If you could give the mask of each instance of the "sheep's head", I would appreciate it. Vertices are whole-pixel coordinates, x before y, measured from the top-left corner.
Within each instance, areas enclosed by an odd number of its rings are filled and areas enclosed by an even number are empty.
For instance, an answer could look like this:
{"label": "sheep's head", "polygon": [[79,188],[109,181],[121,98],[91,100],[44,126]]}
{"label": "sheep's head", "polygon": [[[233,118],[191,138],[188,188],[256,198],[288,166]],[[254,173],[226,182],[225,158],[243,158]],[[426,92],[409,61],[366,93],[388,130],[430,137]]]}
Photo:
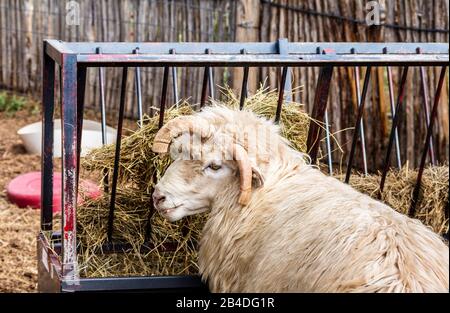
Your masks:
{"label": "sheep's head", "polygon": [[155,137],[152,149],[157,153],[170,153],[173,162],[168,168],[156,186],[153,195],[154,206],[164,217],[171,221],[176,221],[186,216],[209,211],[216,199],[221,197],[225,197],[241,205],[247,205],[251,197],[252,189],[262,186],[263,180],[253,160],[251,160],[245,148],[226,132],[220,131],[203,119],[195,116],[175,118],[162,127]]}

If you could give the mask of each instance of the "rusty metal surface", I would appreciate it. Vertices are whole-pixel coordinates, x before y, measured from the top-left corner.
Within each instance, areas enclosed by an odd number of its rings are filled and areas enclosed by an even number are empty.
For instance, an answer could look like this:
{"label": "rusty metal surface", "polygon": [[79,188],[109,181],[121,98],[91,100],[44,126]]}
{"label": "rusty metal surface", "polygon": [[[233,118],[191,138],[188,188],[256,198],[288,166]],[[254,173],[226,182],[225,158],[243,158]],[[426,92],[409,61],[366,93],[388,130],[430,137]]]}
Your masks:
{"label": "rusty metal surface", "polygon": [[61,104],[61,108],[62,116],[61,120],[62,138],[62,186],[63,190],[62,199],[62,225],[63,229],[62,246],[63,250],[62,257],[63,277],[72,280],[76,280],[78,275],[76,253],[76,216],[77,194],[77,147],[78,143],[77,106],[77,67],[76,56],[71,54],[63,55],[61,74],[62,78],[61,85],[62,89]]}
{"label": "rusty metal surface", "polygon": [[[420,68],[421,87],[421,91],[423,99],[423,108],[427,127],[429,126],[430,122],[430,116],[429,109],[430,111],[429,100],[429,96],[426,79],[426,74],[425,69],[422,65]],[[434,152],[434,147],[432,137],[430,139],[429,145],[428,147],[430,160],[432,165],[436,165],[436,160]]]}
{"label": "rusty metal surface", "polygon": [[[328,99],[330,86],[333,70],[333,66],[325,66],[321,68],[317,82],[316,91],[314,100],[312,113],[311,115],[312,119],[319,122],[323,122]],[[318,149],[320,144],[320,139],[321,127],[314,122],[312,122],[308,133],[307,144],[307,151],[310,156],[312,165],[316,163]]]}

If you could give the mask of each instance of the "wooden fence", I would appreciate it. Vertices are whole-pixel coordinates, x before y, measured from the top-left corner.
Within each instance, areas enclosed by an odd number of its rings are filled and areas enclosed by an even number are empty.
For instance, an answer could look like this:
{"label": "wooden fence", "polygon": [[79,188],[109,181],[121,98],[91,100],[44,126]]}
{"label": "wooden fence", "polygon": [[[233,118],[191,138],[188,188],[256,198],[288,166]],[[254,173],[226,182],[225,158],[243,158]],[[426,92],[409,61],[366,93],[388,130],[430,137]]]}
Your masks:
{"label": "wooden fence", "polygon": [[[0,87],[39,96],[41,88],[42,42],[44,38],[54,38],[69,41],[272,41],[285,37],[290,41],[362,41],[448,42],[449,31],[448,0],[379,0],[385,11],[381,26],[366,26],[365,0],[275,0],[123,0],[78,0],[81,10],[79,26],[66,25],[66,1],[52,0],[1,0],[0,8]],[[390,123],[389,95],[386,82],[386,67],[372,68],[372,80],[366,105],[365,120],[369,165],[371,169],[380,168],[383,153],[386,147]],[[419,68],[414,68],[410,73],[408,86],[406,116],[400,126],[401,152],[403,160],[408,160],[412,166],[417,165],[425,134],[425,127],[421,94]],[[333,132],[353,127],[356,114],[356,96],[353,68],[336,68],[334,74],[334,83],[331,90],[329,112]],[[144,110],[149,113],[158,105],[161,91],[162,69],[141,69]],[[449,136],[448,105],[448,75],[434,138],[439,161],[448,160]],[[190,98],[194,103],[199,101],[203,69],[179,68],[178,73],[179,98]],[[311,107],[319,68],[293,69],[294,86],[302,86],[302,90],[294,99],[303,103],[308,111]],[[109,111],[113,112],[117,106],[121,77],[119,69],[106,69],[106,101]],[[257,85],[263,81],[273,88],[277,87],[279,72],[277,68],[251,69],[249,88],[254,91]],[[229,84],[238,89],[241,83],[242,69],[226,69],[214,69],[214,81],[216,85]],[[99,92],[97,69],[89,69],[86,96],[88,106],[98,106]],[[127,106],[126,110],[129,117],[137,113],[132,68],[129,73]],[[430,67],[427,71],[427,83],[429,94],[433,96],[439,69]],[[352,133],[350,129],[339,132],[336,136],[344,151],[348,151]],[[394,82],[399,81],[399,68],[393,68]],[[336,151],[333,158],[338,161],[343,154]],[[169,93],[168,103],[173,102],[173,95]],[[361,79],[366,69],[360,68]]]}

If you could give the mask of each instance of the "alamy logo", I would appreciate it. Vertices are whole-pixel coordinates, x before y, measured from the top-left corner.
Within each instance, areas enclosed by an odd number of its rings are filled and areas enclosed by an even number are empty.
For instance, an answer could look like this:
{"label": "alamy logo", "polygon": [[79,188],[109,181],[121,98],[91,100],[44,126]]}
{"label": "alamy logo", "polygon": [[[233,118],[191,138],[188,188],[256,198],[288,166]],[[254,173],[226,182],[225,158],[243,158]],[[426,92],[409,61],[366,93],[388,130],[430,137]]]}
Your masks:
{"label": "alamy logo", "polygon": [[76,1],[68,1],[65,6],[66,10],[66,16],[65,21],[66,19],[66,25],[71,26],[79,26],[80,24],[80,4]]}
{"label": "alamy logo", "polygon": [[365,19],[368,26],[379,25],[381,25],[381,18],[383,13],[384,15],[384,7],[377,1],[370,1],[366,3],[365,8],[367,13]]}

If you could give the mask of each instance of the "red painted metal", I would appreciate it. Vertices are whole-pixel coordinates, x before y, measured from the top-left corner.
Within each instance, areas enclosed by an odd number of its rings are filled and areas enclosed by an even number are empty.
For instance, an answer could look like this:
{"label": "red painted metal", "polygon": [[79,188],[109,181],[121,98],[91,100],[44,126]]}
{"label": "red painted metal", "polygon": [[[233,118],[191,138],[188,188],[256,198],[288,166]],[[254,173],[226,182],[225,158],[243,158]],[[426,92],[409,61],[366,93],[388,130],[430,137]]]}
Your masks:
{"label": "red painted metal", "polygon": [[62,225],[64,233],[62,240],[62,270],[64,278],[76,284],[79,278],[78,275],[76,253],[76,226],[77,186],[78,143],[77,102],[77,62],[76,55],[72,54],[63,54],[62,58],[61,77],[62,78],[61,85],[62,89],[61,104],[62,154],[62,186],[63,190],[62,199]]}

